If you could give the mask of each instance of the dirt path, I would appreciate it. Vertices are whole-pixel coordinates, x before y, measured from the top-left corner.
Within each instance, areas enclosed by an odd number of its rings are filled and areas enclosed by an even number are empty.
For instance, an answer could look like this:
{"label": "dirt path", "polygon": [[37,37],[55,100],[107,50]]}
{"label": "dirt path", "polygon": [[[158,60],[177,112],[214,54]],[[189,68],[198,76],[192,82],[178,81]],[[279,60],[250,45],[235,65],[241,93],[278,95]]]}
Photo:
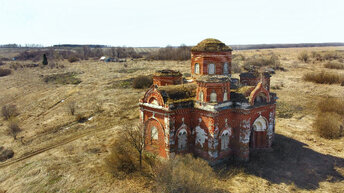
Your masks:
{"label": "dirt path", "polygon": [[100,128],[95,129],[91,129],[83,133],[68,137],[56,143],[33,151],[28,153],[25,153],[20,157],[12,159],[3,163],[0,163],[0,169],[11,165],[16,163],[27,159],[45,152],[52,149],[56,148],[74,141],[94,133],[95,132],[103,132],[109,129],[111,129],[114,127],[110,127],[107,129],[98,129]]}

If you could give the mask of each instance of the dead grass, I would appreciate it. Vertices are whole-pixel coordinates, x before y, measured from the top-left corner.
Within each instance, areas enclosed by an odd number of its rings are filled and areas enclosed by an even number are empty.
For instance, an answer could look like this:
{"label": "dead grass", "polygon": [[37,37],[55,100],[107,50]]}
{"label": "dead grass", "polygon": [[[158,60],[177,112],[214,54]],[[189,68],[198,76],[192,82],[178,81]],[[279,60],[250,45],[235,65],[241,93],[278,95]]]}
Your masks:
{"label": "dead grass", "polygon": [[316,119],[314,122],[314,126],[315,128],[317,133],[322,137],[329,139],[337,139],[343,136],[343,130],[344,126],[343,121],[343,117],[336,113],[332,112],[322,112],[318,114]]}
{"label": "dead grass", "polygon": [[6,105],[2,107],[2,112],[1,110],[2,116],[3,116],[5,120],[10,120],[8,119],[13,118],[19,115],[19,113],[17,109],[16,105]]}
{"label": "dead grass", "polygon": [[302,52],[298,55],[298,59],[303,62],[307,63],[309,60],[309,56],[308,52],[304,51]]}
{"label": "dead grass", "polygon": [[[121,125],[140,120],[137,100],[145,94],[145,89],[133,89],[130,80],[126,89],[118,86],[107,89],[109,85],[141,75],[148,75],[155,71],[169,68],[183,72],[190,73],[190,61],[181,62],[171,61],[128,61],[127,72],[118,73],[124,67],[118,63],[101,63],[90,60],[70,64],[67,60],[58,62],[66,68],[20,68],[17,72],[5,78],[0,78],[0,89],[0,107],[9,104],[17,104],[20,111],[19,119],[22,131],[19,136],[24,138],[25,146],[7,134],[7,123],[0,123],[0,140],[3,145],[14,150],[16,158],[24,154],[57,142],[62,141],[67,137],[77,136],[93,128],[97,131],[74,141],[32,157],[28,159],[0,169],[0,188],[9,192],[150,192],[155,191],[155,181],[136,172],[121,179],[115,178],[105,169],[103,160],[109,155],[113,138],[117,136]],[[291,111],[292,115],[287,118],[276,117],[276,134],[272,152],[251,154],[251,161],[245,165],[227,164],[233,171],[224,172],[220,177],[215,177],[214,189],[226,192],[341,192],[344,186],[343,173],[344,142],[342,138],[334,140],[328,140],[317,136],[312,123],[316,116],[312,107],[298,111],[304,104],[315,103],[313,99],[325,94],[342,98],[344,90],[338,85],[324,85],[308,84],[298,79],[309,69],[322,68],[322,63],[303,63],[296,61],[298,53],[305,48],[281,49],[232,51],[242,54],[245,58],[258,54],[266,55],[272,51],[282,58],[281,65],[289,71],[277,71],[271,78],[271,86],[283,81],[283,89],[274,90],[279,98],[278,103],[284,103],[286,109],[282,114]],[[84,123],[75,123],[75,117],[66,112],[66,103],[55,104],[63,99],[67,102],[76,100],[79,106],[78,112],[93,114],[95,110],[95,102],[102,102],[103,111],[95,114],[92,120]],[[52,84],[46,84],[40,79],[40,74],[62,74],[66,72],[77,72],[82,84],[74,85]],[[320,52],[327,50],[343,49],[343,47],[330,47],[326,48],[306,48],[309,53],[314,50]],[[10,66],[13,61],[8,61],[4,66]],[[66,151],[66,147],[72,147],[71,151]]]}
{"label": "dead grass", "polygon": [[330,139],[336,139],[342,137],[344,133],[343,134],[344,124],[344,100],[340,98],[328,98],[326,99],[322,99],[318,104],[318,114],[313,124],[319,136]]}
{"label": "dead grass", "polygon": [[328,62],[324,64],[325,69],[326,68],[333,69],[344,69],[344,64],[337,61],[330,61],[332,62]]}
{"label": "dead grass", "polygon": [[9,69],[4,69],[0,68],[0,77],[6,76],[11,74],[11,70]]}
{"label": "dead grass", "polygon": [[133,79],[133,83],[132,84],[133,88],[139,89],[146,88],[150,87],[153,83],[153,80],[151,76],[139,76]]}
{"label": "dead grass", "polygon": [[198,158],[194,158],[189,154],[184,156],[178,156],[160,164],[160,165],[155,168],[156,174],[156,186],[157,192],[176,193],[194,193],[205,192],[203,193],[212,192],[216,192],[217,190],[214,186],[215,179],[215,174],[212,168],[208,164],[205,160]]}
{"label": "dead grass", "polygon": [[344,76],[340,74],[334,72],[330,72],[322,71],[320,72],[312,72],[304,74],[303,79],[303,80],[320,84],[335,84],[340,83],[344,80]]}
{"label": "dead grass", "polygon": [[43,78],[44,82],[48,83],[63,84],[72,84],[76,85],[82,82],[81,81],[81,80],[75,76],[78,74],[74,72],[68,72],[66,73],[58,74],[48,75]]}
{"label": "dead grass", "polygon": [[294,114],[303,110],[303,108],[301,106],[294,104],[283,102],[282,101],[277,103],[276,112],[277,117],[286,119],[291,118],[292,118]]}
{"label": "dead grass", "polygon": [[14,139],[15,140],[17,139],[17,135],[21,130],[21,129],[18,124],[18,121],[14,119],[11,119],[8,124],[8,132]]}
{"label": "dead grass", "polygon": [[342,98],[329,97],[321,100],[318,104],[318,111],[321,112],[334,112],[340,115],[343,115],[344,117],[344,99]]}
{"label": "dead grass", "polygon": [[156,156],[148,153],[144,153],[142,157],[142,166],[140,166],[140,155],[136,148],[136,144],[130,143],[130,137],[126,131],[126,127],[123,132],[118,134],[115,140],[110,149],[110,153],[105,160],[105,167],[107,171],[113,176],[117,178],[122,179],[135,175],[135,173],[139,173],[139,175],[150,176],[152,175],[152,166],[159,160],[156,160]]}

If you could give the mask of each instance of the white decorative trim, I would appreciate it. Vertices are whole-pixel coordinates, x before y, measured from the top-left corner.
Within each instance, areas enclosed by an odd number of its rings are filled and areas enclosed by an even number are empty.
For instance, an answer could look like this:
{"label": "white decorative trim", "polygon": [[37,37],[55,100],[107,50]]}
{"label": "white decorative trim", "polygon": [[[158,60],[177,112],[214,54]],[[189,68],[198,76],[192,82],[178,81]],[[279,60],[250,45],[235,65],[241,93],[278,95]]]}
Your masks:
{"label": "white decorative trim", "polygon": [[152,108],[163,110],[168,111],[169,109],[162,106],[157,105],[149,103],[141,103],[140,101],[139,105],[140,105]]}
{"label": "white decorative trim", "polygon": [[252,126],[253,126],[254,131],[258,131],[256,132],[262,131],[266,131],[267,127],[267,123],[266,119],[262,116],[260,115],[254,122]]}

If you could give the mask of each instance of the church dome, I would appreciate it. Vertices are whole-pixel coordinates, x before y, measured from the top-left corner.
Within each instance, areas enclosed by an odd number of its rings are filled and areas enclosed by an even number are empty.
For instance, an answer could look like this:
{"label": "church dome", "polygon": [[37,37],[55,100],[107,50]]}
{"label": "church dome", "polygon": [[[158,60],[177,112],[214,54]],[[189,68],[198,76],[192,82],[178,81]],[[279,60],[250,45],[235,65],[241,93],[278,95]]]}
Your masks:
{"label": "church dome", "polygon": [[222,42],[216,39],[210,38],[209,38],[200,42],[195,46],[191,48],[191,51],[208,52],[225,52],[232,51],[232,48],[226,45]]}

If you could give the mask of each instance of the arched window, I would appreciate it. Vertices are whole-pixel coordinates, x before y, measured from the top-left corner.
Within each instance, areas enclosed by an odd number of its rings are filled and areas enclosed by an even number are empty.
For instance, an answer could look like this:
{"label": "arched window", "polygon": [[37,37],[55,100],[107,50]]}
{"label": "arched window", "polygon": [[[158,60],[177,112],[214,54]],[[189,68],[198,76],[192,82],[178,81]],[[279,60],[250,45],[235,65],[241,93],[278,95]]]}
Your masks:
{"label": "arched window", "polygon": [[210,102],[217,102],[217,95],[215,91],[213,91],[210,95]]}
{"label": "arched window", "polygon": [[224,63],[223,68],[223,74],[225,75],[229,74],[229,70],[228,63]]}
{"label": "arched window", "polygon": [[220,138],[221,138],[221,150],[227,150],[229,147],[229,139],[230,135],[228,131],[229,130],[225,130],[222,134]]}
{"label": "arched window", "polygon": [[215,74],[215,64],[209,64],[208,67],[208,74]]}
{"label": "arched window", "polygon": [[203,91],[200,91],[199,94],[199,99],[202,103],[204,100],[204,96]]}
{"label": "arched window", "polygon": [[199,74],[200,72],[200,67],[198,63],[196,63],[194,68],[194,72],[195,74]]}
{"label": "arched window", "polygon": [[152,126],[151,129],[151,141],[156,140],[158,140],[158,131],[156,127],[154,126]]}
{"label": "arched window", "polygon": [[223,99],[223,103],[224,102],[228,100],[228,95],[227,97],[228,94],[226,90],[224,93]]}
{"label": "arched window", "polygon": [[178,148],[179,150],[183,150],[187,148],[187,131],[185,129],[181,129],[178,134]]}

